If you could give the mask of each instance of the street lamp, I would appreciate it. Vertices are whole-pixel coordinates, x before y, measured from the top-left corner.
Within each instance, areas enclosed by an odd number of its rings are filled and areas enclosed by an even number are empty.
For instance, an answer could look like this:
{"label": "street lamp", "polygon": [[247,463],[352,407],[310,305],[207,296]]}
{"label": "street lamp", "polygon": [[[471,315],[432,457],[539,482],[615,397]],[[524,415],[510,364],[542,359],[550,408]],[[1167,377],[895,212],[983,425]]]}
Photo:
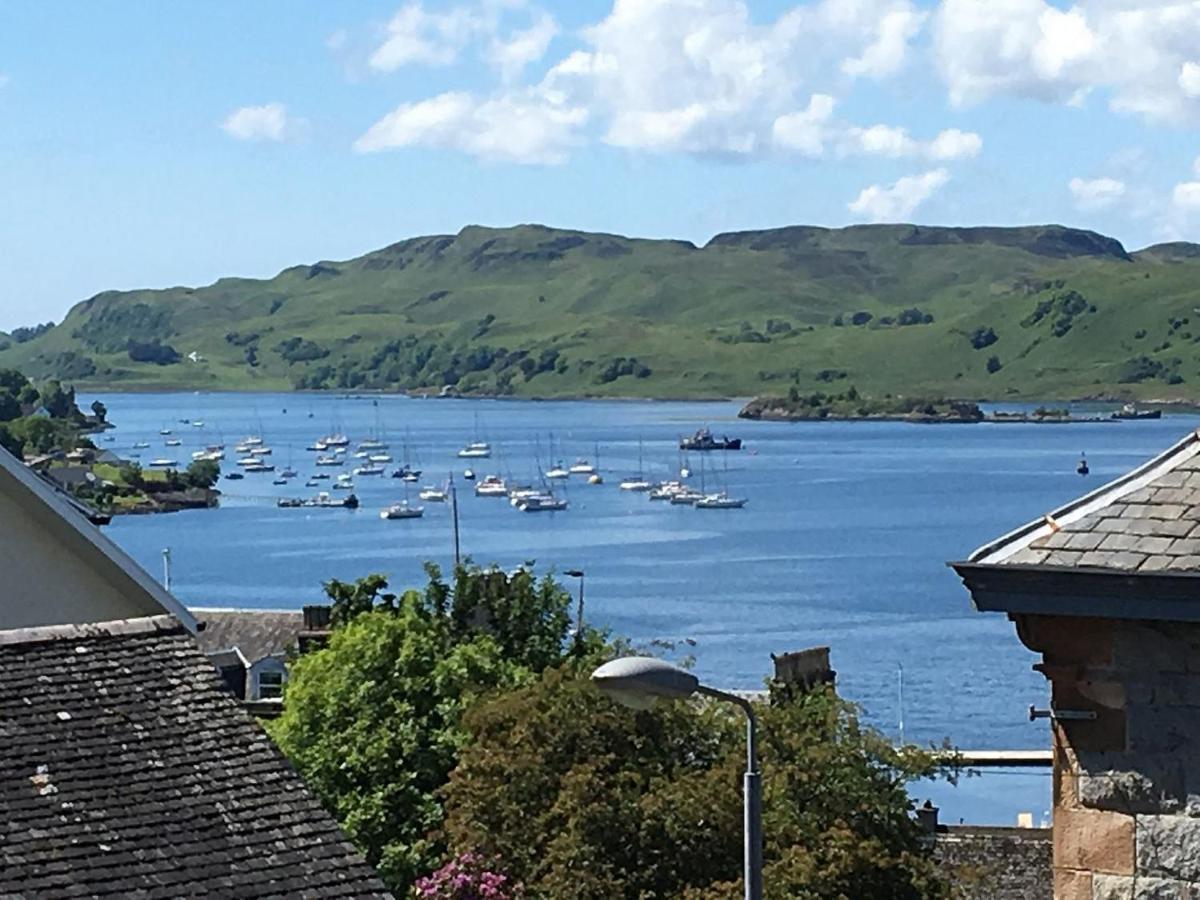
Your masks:
{"label": "street lamp", "polygon": [[761,773],[758,766],[756,736],[756,720],[751,703],[744,698],[703,685],[694,674],[653,657],[627,657],[610,661],[596,669],[590,677],[596,686],[625,705],[640,709],[650,708],[657,699],[682,699],[698,694],[734,704],[742,709],[747,719],[747,765],[744,777],[744,900],[763,900],[762,867],[762,814]]}
{"label": "street lamp", "polygon": [[583,633],[584,597],[584,580],[585,574],[583,570],[577,569],[569,569],[564,571],[564,575],[570,577],[579,579],[579,586],[575,643],[578,650],[582,651],[584,638]]}

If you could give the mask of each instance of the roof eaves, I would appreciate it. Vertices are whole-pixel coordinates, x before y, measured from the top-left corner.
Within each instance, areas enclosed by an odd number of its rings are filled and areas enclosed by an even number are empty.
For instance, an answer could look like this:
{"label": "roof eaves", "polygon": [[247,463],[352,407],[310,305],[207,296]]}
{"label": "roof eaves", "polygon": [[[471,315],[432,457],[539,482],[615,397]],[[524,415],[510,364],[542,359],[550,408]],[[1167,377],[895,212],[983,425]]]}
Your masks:
{"label": "roof eaves", "polygon": [[1125,496],[1138,490],[1200,453],[1200,429],[1189,433],[1183,439],[1146,463],[1084,495],[982,546],[971,553],[966,562],[980,564],[997,564],[1027,546],[1036,539],[1047,536],[1076,521],[1094,513]]}
{"label": "roof eaves", "polygon": [[0,647],[9,647],[58,641],[74,641],[156,634],[186,633],[186,627],[175,617],[168,614],[162,615],[88,623],[52,625],[4,630],[0,631]]}

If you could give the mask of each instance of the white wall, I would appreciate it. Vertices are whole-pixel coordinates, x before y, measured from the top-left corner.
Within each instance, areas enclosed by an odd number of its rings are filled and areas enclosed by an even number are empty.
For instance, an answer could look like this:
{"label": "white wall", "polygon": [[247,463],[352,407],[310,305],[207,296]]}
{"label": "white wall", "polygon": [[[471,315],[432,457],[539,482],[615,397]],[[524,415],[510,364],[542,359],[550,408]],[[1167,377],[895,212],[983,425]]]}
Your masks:
{"label": "white wall", "polygon": [[97,544],[87,540],[55,510],[37,498],[9,472],[0,467],[0,630],[47,625],[77,624],[162,614],[168,611],[103,549],[106,539]]}

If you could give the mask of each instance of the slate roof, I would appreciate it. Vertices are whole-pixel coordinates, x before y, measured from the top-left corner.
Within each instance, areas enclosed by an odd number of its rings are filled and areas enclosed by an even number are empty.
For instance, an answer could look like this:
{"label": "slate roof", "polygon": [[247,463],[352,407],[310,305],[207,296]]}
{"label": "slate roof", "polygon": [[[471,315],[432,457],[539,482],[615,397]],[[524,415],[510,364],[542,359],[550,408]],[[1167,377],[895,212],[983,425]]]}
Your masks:
{"label": "slate roof", "polygon": [[1168,450],[1129,473],[977,550],[970,558],[971,563],[1002,566],[1033,566],[1042,568],[1141,573],[1200,574],[1200,432],[1193,432]]}
{"label": "slate roof", "polygon": [[212,665],[188,632],[170,616],[85,625],[0,631],[0,897],[387,897],[384,887],[263,731],[224,689]]}
{"label": "slate roof", "polygon": [[201,648],[208,654],[237,648],[251,665],[265,657],[283,654],[296,648],[298,634],[305,629],[302,611],[276,610],[253,610],[192,608],[192,612],[205,627],[196,635]]}

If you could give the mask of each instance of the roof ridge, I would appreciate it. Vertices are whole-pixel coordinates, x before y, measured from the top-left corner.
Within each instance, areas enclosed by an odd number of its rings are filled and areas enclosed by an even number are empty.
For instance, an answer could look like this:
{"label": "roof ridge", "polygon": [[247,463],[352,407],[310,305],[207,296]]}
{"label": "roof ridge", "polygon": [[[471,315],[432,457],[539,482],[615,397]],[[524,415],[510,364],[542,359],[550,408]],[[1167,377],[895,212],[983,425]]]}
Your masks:
{"label": "roof ridge", "polygon": [[0,648],[58,641],[76,641],[155,634],[189,633],[185,626],[174,616],[167,614],[161,615],[87,623],[75,623],[59,625],[38,626],[0,631]]}

